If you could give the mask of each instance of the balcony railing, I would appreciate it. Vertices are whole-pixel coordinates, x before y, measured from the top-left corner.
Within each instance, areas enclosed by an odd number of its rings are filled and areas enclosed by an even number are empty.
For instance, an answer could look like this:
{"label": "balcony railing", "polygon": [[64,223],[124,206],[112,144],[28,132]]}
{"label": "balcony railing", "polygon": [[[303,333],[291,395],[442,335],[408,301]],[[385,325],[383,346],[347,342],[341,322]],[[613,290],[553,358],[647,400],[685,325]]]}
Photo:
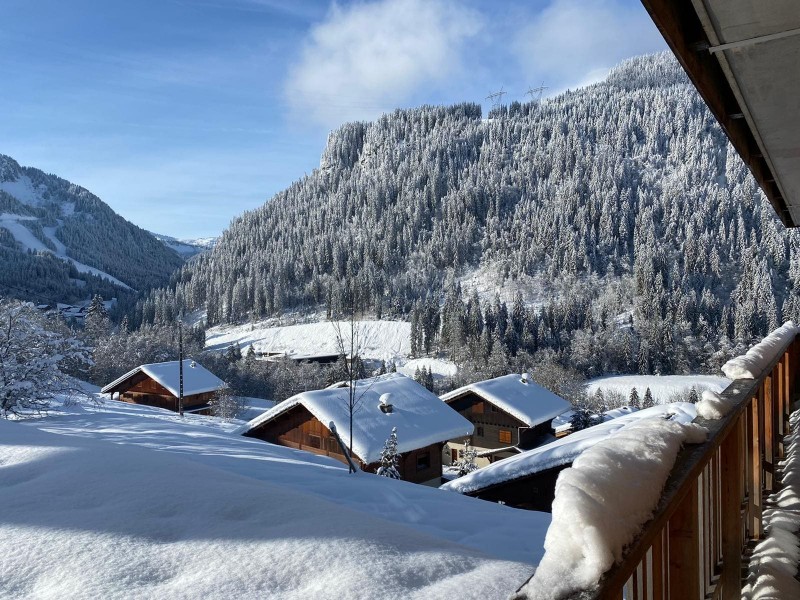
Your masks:
{"label": "balcony railing", "polygon": [[[797,398],[797,367],[800,356],[800,335],[795,335],[775,349],[774,358],[755,379],[736,379],[721,394],[724,405],[734,407],[719,420],[695,419],[709,431],[706,443],[687,446],[679,453],[652,517],[635,540],[626,548],[620,561],[606,573],[595,588],[568,596],[585,600],[650,600],[739,599],[742,592],[744,555],[764,534],[762,523],[763,499],[776,489],[776,465],[784,456],[784,437],[788,432],[791,402]],[[526,585],[522,585],[515,598],[527,598]]]}
{"label": "balcony railing", "polygon": [[709,430],[708,440],[703,444],[686,447],[679,455],[652,519],[645,525],[641,534],[626,550],[622,561],[606,574],[595,591],[583,595],[597,600],[640,600],[741,598],[743,557],[747,547],[763,536],[762,520],[763,498],[775,489],[775,464],[784,456],[783,437],[788,427],[791,400],[795,397],[797,364],[800,344],[796,338],[786,344],[775,360],[755,380],[735,380],[721,395],[735,404],[735,408],[722,419],[712,421],[696,420]]}

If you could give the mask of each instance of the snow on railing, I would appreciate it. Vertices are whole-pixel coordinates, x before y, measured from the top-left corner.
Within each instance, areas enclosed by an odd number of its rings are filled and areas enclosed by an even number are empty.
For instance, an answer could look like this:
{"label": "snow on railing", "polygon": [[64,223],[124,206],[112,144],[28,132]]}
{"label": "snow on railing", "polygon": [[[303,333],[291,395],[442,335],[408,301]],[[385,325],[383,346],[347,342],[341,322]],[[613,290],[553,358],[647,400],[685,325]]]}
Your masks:
{"label": "snow on railing", "polygon": [[[800,353],[799,330],[791,323],[784,324],[746,354],[726,363],[725,374],[735,380],[720,394],[705,394],[697,406],[699,422],[690,429],[674,423],[641,423],[639,432],[629,427],[622,438],[611,438],[587,451],[558,477],[552,522],[545,541],[545,554],[533,577],[517,591],[517,599],[582,597],[600,600],[667,598],[739,598],[742,590],[741,572],[743,551],[748,544],[763,537],[765,521],[762,515],[764,495],[776,490],[775,468],[785,453],[783,435],[788,431],[789,405],[796,391],[796,372]],[[708,440],[699,440],[704,426],[708,431]],[[682,443],[700,441],[681,450]]]}
{"label": "snow on railing", "polygon": [[798,332],[798,328],[793,322],[789,321],[772,332],[759,343],[750,348],[746,354],[733,358],[723,365],[722,370],[726,377],[732,380],[743,379],[757,379],[765,369],[778,358],[790,341],[794,339]]}
{"label": "snow on railing", "polygon": [[552,520],[545,539],[545,553],[532,579],[519,591],[531,598],[556,599],[596,585],[605,571],[622,558],[623,548],[632,541],[643,525],[652,515],[679,450],[684,443],[702,443],[706,438],[707,431],[699,425],[656,418],[645,419],[625,428],[582,453],[558,478],[552,509]]}

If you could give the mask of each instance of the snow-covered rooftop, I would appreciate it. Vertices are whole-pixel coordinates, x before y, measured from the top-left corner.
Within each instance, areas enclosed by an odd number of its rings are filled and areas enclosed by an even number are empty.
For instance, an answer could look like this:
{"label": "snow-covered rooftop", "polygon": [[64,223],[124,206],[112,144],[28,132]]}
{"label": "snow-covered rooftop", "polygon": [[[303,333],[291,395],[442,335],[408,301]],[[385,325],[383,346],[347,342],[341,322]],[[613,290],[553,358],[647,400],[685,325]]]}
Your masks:
{"label": "snow-covered rooftop", "polygon": [[[164,387],[174,396],[178,398],[180,385],[179,374],[179,360],[166,362],[147,364],[139,366],[102,388],[101,392],[106,393],[112,390],[121,383],[140,372],[144,373]],[[184,359],[183,364],[183,390],[184,396],[199,394],[219,390],[227,384],[192,359]]]}
{"label": "snow-covered rooftop", "polygon": [[[399,373],[392,373],[355,382],[357,405],[353,423],[353,452],[367,464],[378,461],[383,446],[393,427],[397,427],[398,451],[402,453],[454,438],[468,436],[473,433],[473,425],[458,413],[440,401],[438,397],[411,379]],[[346,444],[349,436],[349,415],[348,408],[349,386],[300,393],[279,404],[245,425],[238,432],[243,434],[278,417],[298,405],[302,405],[325,426],[333,422]],[[380,397],[388,392],[393,409],[391,413],[384,413],[381,409]]]}
{"label": "snow-covered rooftop", "polygon": [[555,441],[492,464],[443,485],[441,488],[462,493],[471,493],[494,485],[534,474],[555,467],[570,463],[585,450],[621,430],[643,419],[671,415],[671,420],[683,423],[690,423],[697,415],[695,405],[688,403],[673,403],[636,411],[630,414],[584,429]]}
{"label": "snow-covered rooftop", "polygon": [[534,382],[528,377],[524,383],[521,374],[511,374],[493,379],[470,384],[443,395],[441,399],[448,402],[470,392],[474,393],[499,408],[531,427],[547,421],[570,409],[570,403]]}

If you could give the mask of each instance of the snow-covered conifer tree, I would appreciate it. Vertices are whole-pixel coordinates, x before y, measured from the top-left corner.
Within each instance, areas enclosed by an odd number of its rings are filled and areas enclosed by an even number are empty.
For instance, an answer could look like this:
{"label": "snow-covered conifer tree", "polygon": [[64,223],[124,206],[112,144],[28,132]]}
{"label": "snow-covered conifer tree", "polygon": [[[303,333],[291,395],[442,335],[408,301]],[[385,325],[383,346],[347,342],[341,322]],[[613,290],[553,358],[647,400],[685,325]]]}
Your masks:
{"label": "snow-covered conifer tree", "polygon": [[635,385],[631,390],[628,401],[628,405],[632,407],[637,409],[641,408],[641,403],[638,392]]}
{"label": "snow-covered conifer tree", "polygon": [[688,398],[688,402],[695,404],[699,401],[699,397],[698,392],[695,386],[692,386],[690,390]]}
{"label": "snow-covered conifer tree", "polygon": [[477,455],[477,450],[471,447],[469,443],[470,439],[465,439],[464,444],[464,449],[461,451],[461,455],[459,459],[454,465],[457,469],[457,473],[459,477],[474,471],[478,468],[475,462]]}
{"label": "snow-covered conifer tree", "polygon": [[380,461],[381,465],[377,471],[378,475],[395,479],[400,479],[398,468],[397,435],[397,429],[393,428],[389,437],[386,441],[380,455]]}
{"label": "snow-covered conifer tree", "polygon": [[651,391],[649,387],[647,387],[643,397],[642,408],[649,408],[654,406],[655,404]]}

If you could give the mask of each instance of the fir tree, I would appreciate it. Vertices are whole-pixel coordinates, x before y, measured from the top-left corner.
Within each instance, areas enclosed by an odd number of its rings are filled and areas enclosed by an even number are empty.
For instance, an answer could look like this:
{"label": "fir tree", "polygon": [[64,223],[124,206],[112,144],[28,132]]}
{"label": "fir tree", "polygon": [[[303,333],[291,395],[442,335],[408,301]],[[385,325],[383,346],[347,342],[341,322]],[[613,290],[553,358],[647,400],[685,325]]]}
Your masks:
{"label": "fir tree", "polygon": [[460,477],[468,474],[478,469],[476,464],[477,450],[473,448],[469,445],[470,440],[467,438],[464,442],[464,448],[460,453],[460,457],[453,466],[457,468],[457,475]]}
{"label": "fir tree", "polygon": [[647,387],[643,399],[642,404],[642,408],[650,408],[656,405],[653,398],[652,393],[649,387]]}
{"label": "fir tree", "polygon": [[638,392],[635,385],[631,390],[628,401],[628,404],[630,407],[639,409],[642,408],[641,403]]}
{"label": "fir tree", "polygon": [[695,386],[692,386],[689,393],[688,398],[688,402],[693,403],[691,404],[696,404],[699,400],[698,392]]}
{"label": "fir tree", "polygon": [[393,428],[389,437],[386,441],[380,455],[380,466],[377,471],[378,476],[388,477],[394,479],[400,479],[398,468],[397,435],[396,427]]}

